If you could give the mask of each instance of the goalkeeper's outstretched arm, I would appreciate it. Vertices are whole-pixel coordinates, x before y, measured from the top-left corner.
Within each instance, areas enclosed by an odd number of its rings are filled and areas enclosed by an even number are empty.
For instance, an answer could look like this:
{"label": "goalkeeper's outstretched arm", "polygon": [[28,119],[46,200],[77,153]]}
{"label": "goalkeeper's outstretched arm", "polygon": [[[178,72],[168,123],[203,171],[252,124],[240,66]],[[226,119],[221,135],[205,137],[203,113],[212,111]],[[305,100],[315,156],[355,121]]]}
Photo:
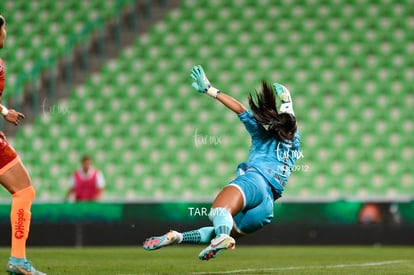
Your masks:
{"label": "goalkeeper's outstretched arm", "polygon": [[194,81],[192,84],[193,88],[200,93],[204,93],[208,95],[213,98],[215,98],[228,108],[237,114],[240,114],[246,111],[246,108],[242,104],[232,97],[226,94],[221,92],[216,88],[212,86],[205,73],[201,65],[198,65],[193,67],[191,72],[191,76]]}
{"label": "goalkeeper's outstretched arm", "polygon": [[238,114],[244,113],[246,110],[246,108],[238,101],[232,97],[224,93],[220,92],[219,92],[216,98],[219,101],[225,106],[229,109]]}

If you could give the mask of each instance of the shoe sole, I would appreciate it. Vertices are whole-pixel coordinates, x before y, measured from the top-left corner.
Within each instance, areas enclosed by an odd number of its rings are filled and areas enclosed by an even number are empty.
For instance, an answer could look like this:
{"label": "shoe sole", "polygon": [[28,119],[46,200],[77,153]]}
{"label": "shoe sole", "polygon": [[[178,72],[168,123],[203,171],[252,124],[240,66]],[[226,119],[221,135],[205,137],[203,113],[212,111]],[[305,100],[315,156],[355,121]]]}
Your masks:
{"label": "shoe sole", "polygon": [[17,273],[14,271],[8,271],[6,272],[10,275],[32,275],[32,272],[25,272],[23,273],[19,271],[19,273]]}
{"label": "shoe sole", "polygon": [[156,246],[162,242],[162,240],[160,240],[160,238],[153,237],[148,239],[144,242],[143,248],[148,251],[152,250],[156,250],[162,247],[163,246]]}
{"label": "shoe sole", "polygon": [[[176,243],[176,238],[174,234],[167,233],[166,235],[159,237],[151,237],[145,240],[143,247],[144,249],[149,251],[152,250],[156,250],[165,246],[171,245],[175,243]],[[172,241],[171,243],[163,245],[158,246],[156,246],[166,240],[168,241]],[[159,241],[155,243],[154,242],[154,241]]]}

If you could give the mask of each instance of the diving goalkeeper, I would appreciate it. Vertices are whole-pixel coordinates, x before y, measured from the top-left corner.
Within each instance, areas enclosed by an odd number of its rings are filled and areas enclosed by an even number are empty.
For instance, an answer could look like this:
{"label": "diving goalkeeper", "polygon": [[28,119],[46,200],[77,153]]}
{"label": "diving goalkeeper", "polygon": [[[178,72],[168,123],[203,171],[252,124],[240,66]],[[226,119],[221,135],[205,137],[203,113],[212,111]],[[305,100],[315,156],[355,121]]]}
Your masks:
{"label": "diving goalkeeper", "polygon": [[[142,247],[147,250],[153,250],[173,244],[184,243],[198,244],[203,243],[210,243],[199,255],[200,260],[208,260],[217,256],[221,251],[234,248],[236,239],[256,231],[270,223],[273,216],[274,201],[281,197],[290,174],[291,170],[298,158],[299,154],[291,154],[300,150],[300,139],[290,93],[286,87],[277,83],[271,85],[262,80],[261,92],[256,92],[255,96],[250,95],[248,99],[251,111],[246,109],[240,102],[211,85],[202,68],[199,64],[193,67],[191,74],[193,81],[192,86],[197,92],[209,95],[221,103],[236,114],[244,125],[251,138],[251,146],[247,161],[239,164],[237,168],[237,177],[224,187],[214,200],[209,216],[213,226],[205,227],[195,230],[182,233],[172,230],[164,235],[146,239]],[[279,111],[277,107],[277,96],[281,102]]]}

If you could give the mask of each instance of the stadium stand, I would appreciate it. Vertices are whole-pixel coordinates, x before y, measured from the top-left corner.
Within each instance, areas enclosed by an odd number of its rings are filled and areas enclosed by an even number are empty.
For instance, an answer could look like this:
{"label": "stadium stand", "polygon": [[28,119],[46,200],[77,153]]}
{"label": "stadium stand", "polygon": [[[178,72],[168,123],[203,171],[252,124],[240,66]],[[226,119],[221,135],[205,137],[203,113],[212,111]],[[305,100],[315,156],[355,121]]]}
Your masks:
{"label": "stadium stand", "polygon": [[9,92],[4,97],[17,96],[22,92],[22,88],[31,78],[39,78],[41,72],[56,65],[57,61],[73,50],[81,41],[90,39],[91,34],[99,28],[103,21],[113,18],[120,7],[132,3],[132,0],[112,0],[103,2],[95,0],[81,1],[5,1],[0,4],[0,10],[7,14],[8,30],[10,34],[7,40],[7,46],[2,51],[2,58],[7,61],[8,85]]}
{"label": "stadium stand", "polygon": [[[303,157],[299,160],[286,189],[284,200],[393,199],[412,199],[414,186],[412,133],[413,129],[413,95],[414,63],[410,57],[414,53],[413,18],[414,1],[410,0],[396,2],[387,0],[321,1],[272,1],[193,1],[187,0],[177,9],[172,10],[166,20],[157,24],[147,33],[137,38],[133,46],[123,49],[119,58],[107,62],[101,71],[73,89],[71,96],[39,115],[33,125],[22,128],[13,142],[25,161],[37,187],[39,200],[59,200],[64,196],[69,176],[83,153],[93,155],[96,165],[105,173],[107,180],[106,200],[192,200],[209,199],[233,177],[237,163],[247,158],[249,137],[236,117],[210,99],[192,91],[189,71],[194,64],[203,64],[213,84],[245,102],[248,94],[258,87],[262,79],[284,83],[292,92],[302,138]],[[17,34],[4,59],[25,60],[40,52],[23,48],[32,38]],[[39,26],[46,25],[52,28],[57,20],[49,17],[42,22],[26,18],[23,9],[17,8],[12,20],[33,23],[28,33],[35,33]],[[68,9],[76,20],[87,19],[85,9],[78,7],[24,6],[41,10],[52,8],[64,15]],[[50,35],[55,44],[49,50],[58,52],[60,38]],[[13,71],[22,70],[26,65],[16,61]],[[57,28],[74,27],[64,33],[74,32],[77,26],[61,26],[57,23]],[[96,11],[103,11],[101,6],[96,6]]]}

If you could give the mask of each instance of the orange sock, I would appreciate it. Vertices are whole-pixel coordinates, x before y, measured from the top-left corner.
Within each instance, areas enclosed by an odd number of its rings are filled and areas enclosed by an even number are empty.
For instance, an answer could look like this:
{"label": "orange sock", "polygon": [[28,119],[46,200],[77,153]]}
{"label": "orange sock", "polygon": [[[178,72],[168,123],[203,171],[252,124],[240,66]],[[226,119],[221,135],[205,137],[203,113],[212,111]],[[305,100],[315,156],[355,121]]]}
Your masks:
{"label": "orange sock", "polygon": [[11,219],[11,230],[12,234],[11,239],[11,256],[18,258],[26,258],[26,241],[28,237],[31,218],[31,214],[30,209],[35,196],[35,191],[32,185],[28,187],[23,189],[16,192],[12,196],[12,204],[10,217]]}

